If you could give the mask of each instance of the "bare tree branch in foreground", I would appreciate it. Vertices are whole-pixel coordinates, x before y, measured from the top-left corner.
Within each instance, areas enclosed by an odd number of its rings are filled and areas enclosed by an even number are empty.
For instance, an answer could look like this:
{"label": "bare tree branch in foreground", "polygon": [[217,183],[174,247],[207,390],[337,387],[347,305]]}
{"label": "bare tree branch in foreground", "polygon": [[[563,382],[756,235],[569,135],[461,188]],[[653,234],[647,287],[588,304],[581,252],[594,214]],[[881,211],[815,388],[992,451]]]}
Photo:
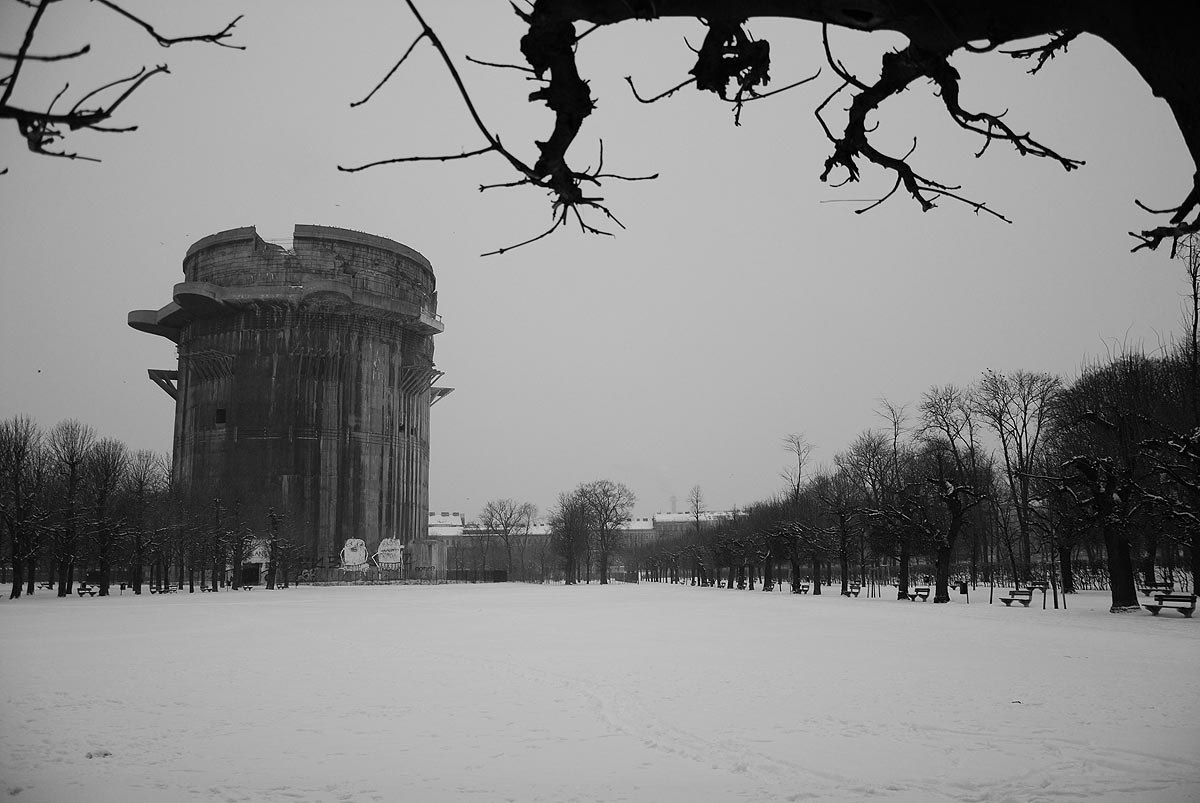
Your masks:
{"label": "bare tree branch in foreground", "polygon": [[[993,0],[975,3],[920,0],[748,0],[734,4],[713,0],[533,0],[530,11],[513,8],[528,28],[519,46],[533,76],[544,84],[528,98],[548,105],[556,119],[546,139],[535,142],[540,156],[531,164],[517,158],[479,118],[452,60],[411,0],[405,0],[423,30],[444,61],[487,146],[452,157],[405,157],[345,169],[356,170],[380,164],[499,153],[521,177],[492,187],[534,186],[550,192],[555,220],[549,229],[512,247],[534,243],[574,219],[584,232],[608,234],[585,222],[579,211],[590,207],[620,226],[599,195],[584,194],[584,183],[598,189],[602,179],[624,177],[571,169],[566,155],[596,106],[575,59],[581,36],[576,35],[576,23],[588,25],[585,34],[626,20],[676,17],[699,18],[708,29],[688,78],[650,99],[633,92],[644,103],[666,99],[690,84],[734,105],[736,124],[740,124],[743,104],[782,91],[762,92],[770,79],[770,42],[749,35],[747,21],[765,16],[809,20],[825,26],[823,57],[843,84],[816,109],[818,119],[833,147],[820,178],[840,177],[839,186],[859,180],[862,162],[892,173],[895,180],[890,192],[857,212],[870,210],[902,189],[927,212],[943,199],[952,199],[1003,221],[1009,217],[959,193],[957,186],[929,178],[910,164],[917,143],[904,155],[887,154],[872,144],[868,116],[882,109],[890,98],[924,80],[934,84],[953,123],[981,137],[980,157],[994,141],[1010,144],[1019,154],[1047,158],[1069,171],[1084,165],[1021,130],[1003,114],[968,111],[960,104],[960,75],[948,60],[959,53],[985,53],[1011,43],[1046,36],[1044,43],[1003,51],[1014,58],[1034,60],[1030,73],[1035,75],[1082,34],[1098,36],[1122,54],[1172,110],[1194,161],[1200,156],[1200,55],[1189,26],[1181,24],[1165,0],[1133,5],[1119,0],[1060,0],[1051,4]],[[872,83],[855,77],[834,55],[827,36],[829,26],[865,31],[886,30],[904,34],[910,44],[882,57],[878,79]],[[1167,224],[1132,233],[1140,251],[1200,230],[1200,177],[1179,205],[1160,210],[1138,204],[1144,211],[1170,216]],[[844,129],[835,134],[821,115],[835,95],[852,93]]]}
{"label": "bare tree branch in foreground", "polygon": [[[57,106],[69,89],[69,84],[63,87],[43,109],[26,108],[13,100],[24,70],[33,62],[56,62],[77,59],[91,52],[91,44],[85,44],[68,52],[43,54],[33,52],[32,48],[39,27],[49,8],[60,0],[41,0],[35,3],[16,0],[19,4],[31,7],[33,11],[25,29],[21,44],[16,53],[0,53],[0,61],[12,62],[11,70],[0,79],[0,119],[13,119],[29,149],[34,153],[62,158],[100,161],[94,157],[83,156],[59,147],[69,132],[85,129],[109,133],[123,133],[136,130],[136,126],[113,127],[105,125],[128,98],[153,76],[169,72],[166,64],[160,64],[152,68],[142,67],[133,74],[112,80],[84,93],[68,109],[56,110]],[[233,49],[244,49],[228,42],[234,27],[241,18],[237,17],[217,32],[176,37],[165,37],[151,24],[111,0],[93,0],[108,10],[141,28],[162,47],[194,42],[208,43]]]}

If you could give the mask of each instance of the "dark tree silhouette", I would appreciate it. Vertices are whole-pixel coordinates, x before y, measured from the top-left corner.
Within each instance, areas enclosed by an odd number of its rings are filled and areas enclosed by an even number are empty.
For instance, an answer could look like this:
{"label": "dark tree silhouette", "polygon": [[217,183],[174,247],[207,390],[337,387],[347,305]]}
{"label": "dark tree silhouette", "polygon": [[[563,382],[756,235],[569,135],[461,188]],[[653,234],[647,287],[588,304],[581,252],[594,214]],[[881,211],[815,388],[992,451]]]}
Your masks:
{"label": "dark tree silhouette", "polygon": [[[61,143],[70,132],[85,129],[99,132],[122,133],[137,130],[135,125],[113,126],[109,121],[132,95],[148,80],[156,75],[170,72],[167,65],[142,66],[136,72],[101,83],[99,79],[87,90],[75,96],[74,102],[66,97],[71,85],[66,85],[40,108],[24,105],[17,98],[17,90],[24,72],[39,62],[57,62],[81,59],[92,51],[90,42],[62,52],[39,52],[35,45],[38,31],[48,12],[58,4],[60,0],[3,0],[8,4],[26,6],[29,12],[20,44],[15,52],[0,52],[0,63],[11,63],[11,69],[0,78],[0,119],[15,121],[20,134],[31,151],[40,154],[65,158],[98,161],[95,157],[81,155],[64,149]],[[240,15],[217,32],[170,37],[165,36],[151,23],[137,16],[112,0],[92,0],[108,11],[139,27],[160,46],[166,48],[182,43],[201,42],[237,49],[244,48],[227,42]],[[18,12],[5,14],[4,23],[11,25]],[[70,13],[72,4],[62,3],[62,10]],[[58,107],[60,102],[72,104],[67,108]]]}
{"label": "dark tree silhouette", "polygon": [[[732,4],[723,0],[530,0],[529,10],[513,7],[528,28],[518,44],[526,65],[493,65],[522,69],[541,86],[528,97],[532,103],[545,103],[554,113],[554,128],[536,144],[537,160],[521,160],[481,118],[454,63],[413,0],[406,0],[421,30],[393,68],[360,103],[366,102],[397,70],[418,43],[427,38],[443,60],[485,143],[478,149],[440,156],[405,156],[342,169],[351,171],[391,163],[469,158],[489,154],[500,155],[518,173],[514,181],[480,188],[531,186],[550,192],[556,216],[551,228],[512,247],[537,241],[573,219],[584,232],[610,234],[585,221],[580,211],[591,209],[620,226],[597,191],[604,180],[631,178],[603,172],[603,164],[592,171],[570,167],[567,153],[596,107],[588,82],[580,73],[575,56],[582,39],[598,27],[629,21],[674,17],[699,18],[707,28],[688,79],[645,102],[663,99],[690,85],[734,104],[740,117],[741,105],[783,90],[764,91],[770,79],[770,42],[752,37],[747,23],[760,18],[779,17],[812,21],[825,27],[823,60],[842,83],[817,108],[817,117],[832,146],[819,178],[844,184],[857,181],[865,164],[894,175],[893,189],[861,211],[874,207],[902,189],[926,211],[945,198],[965,203],[977,211],[1005,219],[1000,213],[959,193],[958,187],[916,172],[905,154],[887,153],[874,145],[869,117],[894,96],[919,83],[932,83],[952,123],[981,137],[980,154],[994,142],[1008,144],[1020,154],[1045,158],[1070,171],[1082,165],[1019,128],[1004,113],[970,110],[961,105],[960,74],[949,62],[952,55],[997,50],[1028,61],[1036,74],[1080,35],[1095,35],[1116,49],[1171,108],[1194,162],[1200,163],[1200,48],[1195,47],[1193,28],[1179,16],[1183,7],[1163,2],[1129,3],[1118,0],[1060,0],[1050,3],[1019,0],[968,2],[961,0],[749,0]],[[829,26],[865,31],[889,30],[907,37],[907,47],[883,55],[877,80],[854,76],[835,56],[828,37]],[[1191,191],[1175,206],[1158,210],[1137,202],[1145,212],[1169,216],[1165,224],[1130,233],[1138,240],[1133,250],[1154,247],[1200,229],[1200,174],[1196,174]],[[834,132],[821,115],[832,99],[848,94],[849,106],[844,129]]]}

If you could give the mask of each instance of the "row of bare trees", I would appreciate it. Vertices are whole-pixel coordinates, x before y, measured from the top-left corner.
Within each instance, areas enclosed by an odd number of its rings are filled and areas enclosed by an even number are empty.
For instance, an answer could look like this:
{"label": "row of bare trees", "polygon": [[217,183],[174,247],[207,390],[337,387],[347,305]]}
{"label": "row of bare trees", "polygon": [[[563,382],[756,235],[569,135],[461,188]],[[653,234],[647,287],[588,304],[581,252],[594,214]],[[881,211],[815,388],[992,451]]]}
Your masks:
{"label": "row of bare trees", "polygon": [[865,430],[830,465],[805,474],[811,447],[803,435],[788,435],[783,442],[794,461],[784,473],[786,492],[701,527],[654,543],[634,559],[650,577],[753,589],[758,575],[765,591],[774,589],[782,566],[793,581],[807,577],[819,594],[823,571],[836,567],[844,594],[851,582],[866,582],[870,566],[885,564],[902,600],[909,594],[914,560],[932,569],[935,602],[949,602],[952,581],[1048,581],[1055,596],[1076,590],[1075,565],[1082,554],[1106,574],[1114,611],[1137,609],[1137,575],[1154,582],[1159,561],[1174,575],[1178,556],[1190,553],[1193,583],[1200,566],[1200,422],[1196,417],[1196,341],[1150,355],[1130,352],[1087,367],[1069,384],[1047,373],[986,371],[971,387],[932,386],[912,409],[884,402],[880,412],[887,425]]}
{"label": "row of bare trees", "polygon": [[511,498],[496,498],[488,501],[480,513],[478,521],[466,525],[462,538],[448,549],[447,566],[453,577],[503,579],[510,581],[546,581],[554,572],[554,563],[547,540],[536,523],[538,515],[537,507],[530,502],[519,502]]}
{"label": "row of bare trees", "polygon": [[[45,585],[57,586],[59,597],[71,593],[81,564],[95,568],[101,595],[107,595],[113,568],[128,542],[135,554],[144,555],[150,542],[151,510],[166,484],[166,467],[161,457],[147,450],[133,452],[116,439],[98,437],[92,428],[75,420],[65,420],[45,431],[29,416],[17,415],[0,423],[0,536],[5,540],[12,574],[11,599],[21,596],[22,588],[33,594],[39,562],[45,564]],[[134,576],[135,587],[140,586],[141,576]]]}
{"label": "row of bare trees", "polygon": [[568,584],[598,580],[602,585],[609,582],[624,553],[626,529],[637,497],[625,484],[606,479],[582,483],[572,490],[560,493],[545,525],[535,524],[538,512],[533,504],[508,498],[488,500],[481,512],[477,523],[465,526],[463,545],[456,547],[451,558],[451,570],[466,570],[472,576],[502,577],[511,581],[536,581],[561,580]]}
{"label": "row of bare trees", "polygon": [[289,582],[298,560],[297,547],[283,529],[284,516],[272,510],[264,522],[246,521],[237,504],[224,503],[218,494],[186,494],[171,485],[166,459],[150,450],[131,450],[118,439],[99,437],[92,427],[71,419],[44,430],[32,417],[19,414],[0,422],[0,550],[7,559],[12,599],[34,592],[39,583],[63,596],[71,594],[77,582],[94,582],[101,596],[107,596],[113,583],[125,583],[138,595],[148,582],[152,590],[198,586],[214,591],[225,586],[241,587],[241,576],[237,568],[253,556],[266,565],[266,586]]}
{"label": "row of bare trees", "polygon": [[806,562],[815,594],[820,592],[822,570],[838,566],[843,594],[857,569],[858,582],[866,582],[868,562],[885,566],[898,587],[898,598],[907,598],[913,561],[932,568],[936,602],[949,602],[950,581],[1048,581],[1055,596],[1077,590],[1079,558],[1087,555],[1087,581],[1102,573],[1115,611],[1138,609],[1137,579],[1195,581],[1200,571],[1200,238],[1191,234],[1176,245],[1187,275],[1184,337],[1150,355],[1133,349],[1085,366],[1072,382],[1041,372],[987,370],[970,387],[932,386],[913,408],[883,401],[879,412],[886,425],[865,430],[827,466],[805,476],[812,447],[803,434],[789,434],[782,443],[792,460],[783,473],[785,492],[701,529],[698,488],[692,492],[697,527],[690,533],[658,541],[633,560],[654,578],[713,584],[727,576],[729,587],[752,588],[759,572],[766,590],[774,588],[773,568],[788,565],[791,579],[800,579]]}

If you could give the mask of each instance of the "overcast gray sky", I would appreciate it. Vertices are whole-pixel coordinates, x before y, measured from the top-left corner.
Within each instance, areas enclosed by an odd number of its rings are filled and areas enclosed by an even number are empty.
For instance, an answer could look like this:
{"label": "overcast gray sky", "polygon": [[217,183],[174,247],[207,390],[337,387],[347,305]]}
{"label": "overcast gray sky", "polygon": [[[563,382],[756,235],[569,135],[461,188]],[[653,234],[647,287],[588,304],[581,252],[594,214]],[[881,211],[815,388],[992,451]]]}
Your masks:
{"label": "overcast gray sky", "polygon": [[[742,505],[778,492],[788,459],[780,438],[803,430],[815,446],[814,463],[828,462],[862,429],[879,426],[878,398],[911,404],[932,384],[970,384],[985,368],[1051,371],[1067,377],[1117,343],[1154,347],[1181,328],[1182,266],[1160,253],[1131,255],[1129,230],[1156,224],[1133,205],[1174,206],[1186,195],[1194,168],[1168,109],[1105,43],[1084,37],[1035,77],[1005,55],[958,57],[965,106],[1008,112],[1011,125],[1088,164],[1076,173],[996,144],[977,160],[978,143],[953,127],[926,86],[889,101],[878,116],[877,142],[899,156],[917,139],[914,166],[1011,217],[1012,226],[948,201],[928,214],[900,195],[863,216],[852,211],[889,190],[892,179],[868,168],[861,184],[836,190],[817,181],[830,148],[812,112],[837,83],[827,69],[816,83],[747,107],[736,129],[728,106],[690,89],[650,107],[633,100],[622,78],[631,74],[646,95],[683,80],[703,31],[697,22],[628,23],[595,32],[581,43],[579,62],[599,104],[573,151],[577,165],[595,164],[598,139],[604,140],[606,169],[633,174],[660,172],[658,181],[604,187],[608,204],[629,228],[612,239],[567,231],[497,258],[478,255],[538,233],[550,223],[548,200],[532,189],[478,192],[478,184],[513,179],[499,159],[386,167],[352,175],[334,167],[402,155],[450,153],[483,145],[432,50],[424,45],[368,106],[350,109],[391,66],[418,31],[400,3],[249,0],[173,3],[129,2],[171,35],[218,28],[238,13],[238,52],[198,45],[161,49],[96,4],[64,1],[47,14],[43,51],[91,42],[96,53],[84,64],[42,66],[18,98],[46,100],[69,78],[73,92],[160,62],[171,65],[132,98],[119,122],[140,125],[132,135],[77,135],[67,146],[104,160],[94,164],[31,156],[9,120],[0,131],[0,322],[0,417],[26,411],[47,426],[73,416],[134,447],[170,450],[173,403],[146,378],[145,369],[174,367],[173,344],[126,328],[127,311],[166,304],[188,246],[211,232],[253,224],[266,239],[288,239],[295,222],[347,227],[396,239],[422,252],[434,265],[446,331],[436,339],[435,361],[457,391],[433,408],[430,509],[475,512],[490,498],[511,497],[549,508],[558,492],[598,477],[626,482],[638,495],[638,516],[665,510],[699,484],[710,508]],[[440,0],[424,9],[454,55],[517,63],[521,25],[501,0]],[[532,141],[550,131],[551,113],[524,100],[533,87],[519,73],[461,64],[484,117],[507,145],[532,162]],[[774,88],[823,67],[818,25],[773,20],[751,28],[772,41]],[[862,77],[872,77],[879,54],[901,39],[834,31],[837,55]],[[0,13],[0,47],[13,52],[22,27],[10,2]]]}

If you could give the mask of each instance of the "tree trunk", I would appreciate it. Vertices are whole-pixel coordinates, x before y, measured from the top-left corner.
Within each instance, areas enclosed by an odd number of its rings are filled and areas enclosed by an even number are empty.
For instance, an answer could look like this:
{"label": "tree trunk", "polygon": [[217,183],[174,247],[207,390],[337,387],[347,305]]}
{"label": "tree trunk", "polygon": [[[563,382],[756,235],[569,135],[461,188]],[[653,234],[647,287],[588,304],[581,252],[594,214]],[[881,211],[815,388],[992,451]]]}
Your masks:
{"label": "tree trunk", "polygon": [[1012,571],[1013,581],[1015,585],[1019,584],[1021,575],[1019,570],[1017,558],[1012,546],[1012,536],[1006,533],[1004,539],[1007,550]]}
{"label": "tree trunk", "polygon": [[106,555],[99,558],[99,596],[104,597],[109,596],[110,582],[110,561]]}
{"label": "tree trunk", "polygon": [[276,583],[276,575],[278,548],[278,543],[273,536],[268,543],[268,559],[265,586],[266,590],[274,590]]}
{"label": "tree trunk", "polygon": [[244,542],[241,537],[237,537],[233,547],[231,561],[233,567],[233,571],[230,586],[233,590],[239,590],[241,586],[241,570],[244,558]]}
{"label": "tree trunk", "polygon": [[1200,530],[1194,530],[1192,535],[1191,544],[1191,561],[1192,583],[1192,592],[1196,593],[1200,583]]}
{"label": "tree trunk", "polygon": [[969,570],[969,581],[973,589],[977,585],[980,550],[981,532],[980,519],[977,515],[976,520],[976,526],[972,528],[972,545]]}
{"label": "tree trunk", "polygon": [[143,573],[145,562],[145,546],[142,534],[139,532],[135,535],[134,554],[134,568],[132,581],[133,589],[135,595],[141,595],[142,591],[143,577]]}
{"label": "tree trunk", "polygon": [[1156,557],[1158,549],[1158,537],[1156,532],[1152,531],[1146,533],[1146,544],[1145,555],[1143,559],[1141,569],[1145,583],[1152,583],[1156,582],[1156,574],[1155,569]]}
{"label": "tree trunk", "polygon": [[26,595],[33,595],[36,584],[36,577],[37,561],[36,557],[31,557],[26,562],[26,570],[27,574],[26,591]]}
{"label": "tree trunk", "polygon": [[936,552],[935,569],[935,603],[950,603],[950,596],[948,590],[952,547],[948,545],[939,545]]}
{"label": "tree trunk", "polygon": [[1071,558],[1073,549],[1069,546],[1059,546],[1058,549],[1060,572],[1062,579],[1062,591],[1063,595],[1076,592]]}
{"label": "tree trunk", "polygon": [[59,557],[56,562],[56,570],[58,587],[57,592],[57,597],[66,597],[68,593],[67,584],[68,568],[67,559]]}
{"label": "tree trunk", "polygon": [[14,549],[14,553],[11,560],[13,574],[12,579],[12,584],[9,599],[19,599],[22,592],[22,585],[25,579],[23,571],[23,562]]}
{"label": "tree trunk", "polygon": [[1112,603],[1109,612],[1122,612],[1139,611],[1141,607],[1136,588],[1132,546],[1128,538],[1120,532],[1120,528],[1107,522],[1102,526],[1107,553],[1107,561]]}
{"label": "tree trunk", "polygon": [[906,537],[901,543],[899,556],[898,579],[898,600],[908,600],[910,575],[911,547]]}
{"label": "tree trunk", "polygon": [[814,552],[812,556],[813,578],[811,592],[814,595],[819,595],[822,593],[821,584],[821,562],[818,553]]}
{"label": "tree trunk", "polygon": [[840,593],[844,596],[849,596],[848,583],[848,558],[844,549],[839,552],[839,564],[841,579],[841,588]]}

